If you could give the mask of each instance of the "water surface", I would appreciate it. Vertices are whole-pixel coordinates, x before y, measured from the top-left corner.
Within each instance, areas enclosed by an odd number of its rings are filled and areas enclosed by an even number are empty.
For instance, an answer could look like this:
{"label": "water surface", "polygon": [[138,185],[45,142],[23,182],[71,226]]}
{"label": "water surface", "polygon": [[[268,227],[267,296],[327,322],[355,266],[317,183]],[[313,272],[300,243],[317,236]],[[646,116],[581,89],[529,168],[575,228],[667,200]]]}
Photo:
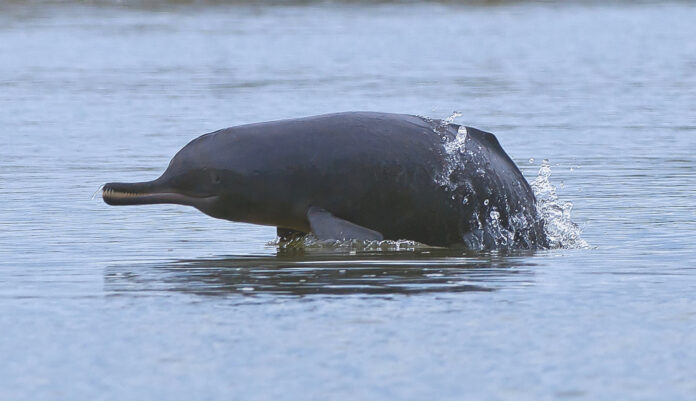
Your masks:
{"label": "water surface", "polygon": [[[696,394],[696,155],[696,9],[688,3],[595,3],[462,5],[449,3],[237,5],[160,2],[152,7],[67,3],[10,2],[0,4],[0,195],[0,398],[10,400],[99,399],[542,399],[693,399]],[[286,249],[273,243],[274,229],[214,220],[190,208],[162,205],[115,209],[90,196],[106,181],[142,181],[158,176],[178,149],[202,133],[237,124],[347,110],[402,112],[442,118],[461,112],[457,122],[493,132],[530,181],[547,178],[554,187],[542,187],[557,205],[572,204],[571,217],[582,228],[581,240],[565,241],[565,248],[532,253],[466,253],[411,246]]]}

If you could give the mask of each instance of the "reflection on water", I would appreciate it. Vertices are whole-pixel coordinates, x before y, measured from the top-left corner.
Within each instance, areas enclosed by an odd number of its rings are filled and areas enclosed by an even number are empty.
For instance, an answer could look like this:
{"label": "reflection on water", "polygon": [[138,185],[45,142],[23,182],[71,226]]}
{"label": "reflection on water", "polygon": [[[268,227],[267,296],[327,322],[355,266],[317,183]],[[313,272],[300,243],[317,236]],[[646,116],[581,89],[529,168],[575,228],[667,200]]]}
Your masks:
{"label": "reflection on water", "polygon": [[180,260],[167,262],[127,263],[109,266],[105,270],[105,290],[112,293],[166,291],[178,291],[206,295],[242,294],[247,296],[262,294],[308,295],[313,294],[335,295],[344,294],[406,294],[448,292],[493,291],[502,286],[526,285],[532,282],[529,259],[523,260],[521,254],[505,255],[494,253],[479,254],[441,249],[419,250],[410,252],[350,251],[343,249],[279,249],[275,255],[251,256],[243,255],[204,259]]}

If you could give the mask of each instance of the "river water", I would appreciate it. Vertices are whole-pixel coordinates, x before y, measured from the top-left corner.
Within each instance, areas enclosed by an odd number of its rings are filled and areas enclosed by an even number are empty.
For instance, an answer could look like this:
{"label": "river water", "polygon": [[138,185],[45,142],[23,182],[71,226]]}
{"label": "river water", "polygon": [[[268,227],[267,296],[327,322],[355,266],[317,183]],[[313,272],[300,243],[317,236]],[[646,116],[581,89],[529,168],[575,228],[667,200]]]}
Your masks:
{"label": "river water", "polygon": [[[696,397],[696,9],[691,3],[505,3],[464,5],[451,3],[370,3],[226,4],[158,1],[145,5],[100,1],[90,3],[0,2],[0,395],[3,400],[240,399],[276,400],[648,399],[691,400]],[[399,112],[444,118],[460,112],[456,122],[493,132],[553,212],[559,248],[531,253],[461,253],[403,243],[384,246],[280,247],[274,241],[275,229],[215,220],[184,206],[109,207],[92,194],[106,181],[143,181],[158,176],[176,151],[198,135],[230,125],[348,110]]]}

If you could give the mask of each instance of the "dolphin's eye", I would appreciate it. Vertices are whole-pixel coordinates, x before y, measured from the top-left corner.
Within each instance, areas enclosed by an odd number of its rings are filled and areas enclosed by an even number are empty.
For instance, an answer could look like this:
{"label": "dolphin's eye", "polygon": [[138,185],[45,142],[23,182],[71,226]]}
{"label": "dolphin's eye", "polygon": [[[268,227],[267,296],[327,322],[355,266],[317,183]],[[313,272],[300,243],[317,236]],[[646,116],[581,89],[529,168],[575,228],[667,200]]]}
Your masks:
{"label": "dolphin's eye", "polygon": [[211,179],[214,184],[219,184],[221,181],[220,175],[216,172],[211,172]]}

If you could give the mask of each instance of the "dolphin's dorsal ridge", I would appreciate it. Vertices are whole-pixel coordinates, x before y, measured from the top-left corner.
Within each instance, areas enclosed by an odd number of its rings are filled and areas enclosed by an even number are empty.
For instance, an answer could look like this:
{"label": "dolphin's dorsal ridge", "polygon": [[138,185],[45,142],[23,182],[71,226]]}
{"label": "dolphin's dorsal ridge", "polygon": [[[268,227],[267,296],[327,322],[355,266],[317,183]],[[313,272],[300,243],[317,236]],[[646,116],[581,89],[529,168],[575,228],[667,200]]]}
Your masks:
{"label": "dolphin's dorsal ridge", "polygon": [[378,232],[337,217],[325,210],[319,207],[309,207],[307,214],[307,218],[310,224],[312,233],[320,240],[347,240],[351,239],[358,240],[383,240],[383,235]]}

